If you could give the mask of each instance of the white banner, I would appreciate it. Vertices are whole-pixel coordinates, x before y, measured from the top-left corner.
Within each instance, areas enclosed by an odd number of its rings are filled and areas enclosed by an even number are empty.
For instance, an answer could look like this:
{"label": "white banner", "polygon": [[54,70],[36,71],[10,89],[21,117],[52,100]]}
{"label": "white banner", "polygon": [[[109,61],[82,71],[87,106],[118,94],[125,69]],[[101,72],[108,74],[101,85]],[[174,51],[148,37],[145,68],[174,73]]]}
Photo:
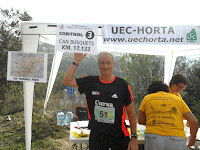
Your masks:
{"label": "white banner", "polygon": [[78,25],[62,24],[58,24],[57,26],[56,45],[56,50],[59,51],[73,53],[85,53],[92,54],[96,52],[97,50],[97,42],[98,30],[98,26],[96,25]]}
{"label": "white banner", "polygon": [[27,81],[40,82],[47,83],[47,53],[28,53],[12,51],[9,51],[8,54],[7,74],[7,80],[12,81]]}
{"label": "white banner", "polygon": [[142,45],[146,44],[163,45],[195,45],[200,44],[200,26],[185,25],[167,26],[144,25],[103,25],[102,31],[103,43],[106,44],[133,44]]}

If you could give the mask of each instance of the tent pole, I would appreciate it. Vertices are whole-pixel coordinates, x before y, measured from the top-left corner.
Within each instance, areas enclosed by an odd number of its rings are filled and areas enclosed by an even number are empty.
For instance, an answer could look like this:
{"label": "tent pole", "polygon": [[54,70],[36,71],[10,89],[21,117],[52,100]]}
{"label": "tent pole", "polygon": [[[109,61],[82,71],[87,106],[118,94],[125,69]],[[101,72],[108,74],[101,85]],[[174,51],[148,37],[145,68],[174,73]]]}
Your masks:
{"label": "tent pole", "polygon": [[[23,82],[23,86],[24,104],[24,108],[25,126],[25,134],[26,150],[31,150],[31,146],[32,130],[32,118],[33,102],[34,86],[34,82],[29,81],[25,81]],[[25,52],[36,53],[38,48],[39,35],[22,35],[22,51]]]}
{"label": "tent pole", "polygon": [[52,66],[50,75],[49,79],[48,84],[46,95],[44,106],[44,108],[43,115],[47,114],[46,113],[45,111],[50,95],[52,90],[56,77],[60,64],[62,58],[63,52],[60,52],[56,51],[54,56]]}
{"label": "tent pole", "polygon": [[172,77],[174,69],[177,56],[175,52],[173,51],[172,50],[169,54],[165,55],[165,61],[164,76],[164,84],[165,82],[168,86],[169,84],[169,83]]}

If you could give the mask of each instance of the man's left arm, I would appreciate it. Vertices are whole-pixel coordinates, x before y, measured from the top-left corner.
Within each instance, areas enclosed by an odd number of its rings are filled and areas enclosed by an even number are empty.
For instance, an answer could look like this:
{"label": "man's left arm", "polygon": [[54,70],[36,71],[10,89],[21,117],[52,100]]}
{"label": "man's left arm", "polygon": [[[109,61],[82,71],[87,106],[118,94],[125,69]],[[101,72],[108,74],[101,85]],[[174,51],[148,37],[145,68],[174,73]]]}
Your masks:
{"label": "man's left arm", "polygon": [[[131,134],[137,133],[137,126],[136,115],[133,100],[127,107],[126,105],[126,109],[128,114],[130,125],[131,130]],[[138,150],[138,143],[137,138],[133,137],[132,136],[128,146],[128,150]]]}

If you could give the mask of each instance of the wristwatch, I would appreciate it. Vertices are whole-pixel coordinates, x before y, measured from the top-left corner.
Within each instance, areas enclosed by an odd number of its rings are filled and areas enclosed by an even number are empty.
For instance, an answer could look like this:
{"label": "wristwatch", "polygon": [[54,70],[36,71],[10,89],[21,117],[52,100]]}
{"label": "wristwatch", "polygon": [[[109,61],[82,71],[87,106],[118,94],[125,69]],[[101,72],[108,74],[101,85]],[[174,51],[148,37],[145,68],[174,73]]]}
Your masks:
{"label": "wristwatch", "polygon": [[71,63],[76,66],[77,66],[79,65],[75,62]]}
{"label": "wristwatch", "polygon": [[138,138],[138,137],[137,133],[133,133],[135,134],[131,134],[131,137]]}

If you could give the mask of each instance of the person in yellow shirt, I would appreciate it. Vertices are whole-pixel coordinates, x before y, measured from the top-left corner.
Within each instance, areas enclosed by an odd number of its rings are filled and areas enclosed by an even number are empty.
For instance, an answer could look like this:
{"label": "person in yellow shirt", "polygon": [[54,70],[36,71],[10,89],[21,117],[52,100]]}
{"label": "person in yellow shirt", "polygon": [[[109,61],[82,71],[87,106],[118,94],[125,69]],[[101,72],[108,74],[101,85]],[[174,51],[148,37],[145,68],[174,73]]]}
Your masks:
{"label": "person in yellow shirt", "polygon": [[168,86],[169,92],[170,93],[175,95],[181,98],[182,98],[180,94],[178,93],[180,92],[184,89],[187,84],[187,80],[186,77],[180,74],[175,74],[177,75],[174,75],[170,81],[170,85]]}
{"label": "person in yellow shirt", "polygon": [[[172,94],[168,94],[168,86],[160,81],[153,81],[151,85],[148,88],[148,95],[144,97],[144,98],[139,109],[138,122],[139,124],[146,125],[145,138],[145,145],[144,143],[145,150],[163,150],[167,149],[178,150],[187,150],[187,147],[194,145],[196,141],[196,135],[198,128],[198,122],[196,118],[191,111],[185,102],[180,98]],[[184,131],[184,127],[183,118],[187,120],[190,126],[190,134],[191,134],[188,145],[186,146],[187,139]]]}

